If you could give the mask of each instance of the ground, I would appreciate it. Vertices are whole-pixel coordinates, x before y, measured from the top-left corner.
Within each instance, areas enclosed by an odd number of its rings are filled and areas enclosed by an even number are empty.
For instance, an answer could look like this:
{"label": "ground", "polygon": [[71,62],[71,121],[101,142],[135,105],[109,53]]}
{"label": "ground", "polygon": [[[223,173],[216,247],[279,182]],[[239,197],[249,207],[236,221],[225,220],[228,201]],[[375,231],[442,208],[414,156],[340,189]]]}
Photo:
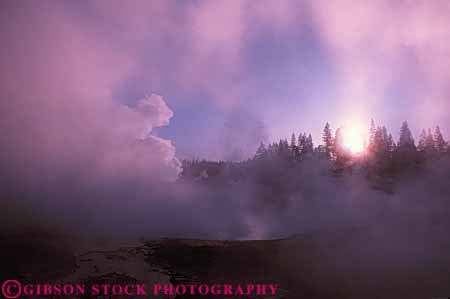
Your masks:
{"label": "ground", "polygon": [[129,242],[115,240],[57,236],[48,234],[36,233],[9,234],[1,236],[2,280],[16,278],[22,281],[45,282],[81,282],[85,283],[112,282],[132,282],[150,285],[157,283],[165,284],[198,283],[277,283],[280,288],[277,298],[444,298],[450,296],[450,246],[446,231],[413,230],[405,227],[394,231],[365,228],[310,233],[277,240],[245,241],[228,241],[169,239],[144,240]]}

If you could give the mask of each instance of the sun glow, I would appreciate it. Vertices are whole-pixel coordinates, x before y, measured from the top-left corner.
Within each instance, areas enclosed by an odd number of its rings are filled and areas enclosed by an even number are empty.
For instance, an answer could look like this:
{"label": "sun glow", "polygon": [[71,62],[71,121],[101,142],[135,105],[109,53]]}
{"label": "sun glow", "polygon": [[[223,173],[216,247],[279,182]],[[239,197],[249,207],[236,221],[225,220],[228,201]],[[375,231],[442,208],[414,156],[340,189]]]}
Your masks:
{"label": "sun glow", "polygon": [[365,139],[365,132],[361,127],[355,126],[347,126],[343,128],[342,129],[342,136],[343,146],[348,149],[351,153],[356,154],[358,154],[364,151],[365,149],[366,144]]}

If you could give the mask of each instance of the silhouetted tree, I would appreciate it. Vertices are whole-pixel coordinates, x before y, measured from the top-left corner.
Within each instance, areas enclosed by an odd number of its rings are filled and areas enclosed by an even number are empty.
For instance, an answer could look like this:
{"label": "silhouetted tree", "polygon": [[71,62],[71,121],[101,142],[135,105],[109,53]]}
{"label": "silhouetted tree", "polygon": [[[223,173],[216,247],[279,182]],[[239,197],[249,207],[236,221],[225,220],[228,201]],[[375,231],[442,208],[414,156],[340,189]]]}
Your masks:
{"label": "silhouetted tree", "polygon": [[428,159],[429,158],[435,158],[437,154],[436,146],[435,142],[431,129],[428,129],[428,133],[426,138],[425,147],[425,153]]}
{"label": "silhouetted tree", "polygon": [[416,150],[414,139],[408,125],[407,121],[403,121],[400,131],[400,135],[398,143],[398,151],[402,153],[415,152]]}
{"label": "silhouetted tree", "polygon": [[397,172],[402,172],[406,170],[411,170],[417,166],[420,159],[417,150],[416,146],[411,132],[406,121],[404,121],[401,127],[399,140],[396,149],[394,157],[394,161],[396,168]]}
{"label": "silhouetted tree", "polygon": [[396,146],[392,136],[393,135],[389,133],[388,135],[387,142],[387,148],[388,152],[392,153],[395,149]]}
{"label": "silhouetted tree", "polygon": [[[312,136],[310,133],[305,139],[305,145],[303,151],[303,153],[307,154],[312,153],[313,153],[314,149],[314,146]],[[306,137],[306,134],[305,135]]]}
{"label": "silhouetted tree", "polygon": [[444,154],[447,150],[447,143],[443,137],[439,126],[438,125],[435,129],[434,137],[435,139],[436,149],[439,155],[440,155]]}
{"label": "silhouetted tree", "polygon": [[[326,123],[322,136],[323,144],[314,147],[312,136],[306,133],[292,134],[289,143],[287,138],[267,144],[261,143],[252,160],[239,162],[208,161],[195,159],[183,161],[180,179],[189,179],[201,184],[205,183],[217,185],[224,184],[228,182],[237,183],[245,181],[260,184],[265,186],[262,197],[267,198],[281,197],[288,200],[298,190],[299,182],[296,173],[312,171],[314,167],[331,167],[332,173],[345,175],[345,170],[357,169],[363,173],[373,187],[388,192],[392,192],[394,184],[398,177],[413,174],[426,168],[419,167],[431,157],[439,157],[448,151],[448,146],[438,126],[433,133],[429,130],[422,130],[416,149],[414,139],[406,121],[402,123],[398,143],[394,142],[393,137],[384,126],[376,127],[372,119],[370,129],[369,144],[366,154],[362,160],[360,156],[353,155],[343,145],[343,138],[341,129],[337,129],[333,138],[329,123]],[[330,161],[318,161],[322,157],[327,157]],[[306,154],[311,158],[306,161]]]}
{"label": "silhouetted tree", "polygon": [[371,121],[369,133],[369,148],[373,145],[375,137],[376,129],[377,129],[375,125],[375,123],[373,119],[371,119]]}
{"label": "silhouetted tree", "polygon": [[341,128],[338,128],[335,133],[334,143],[333,150],[333,154],[335,161],[335,169],[338,173],[342,173],[345,168],[347,164],[351,159],[351,154],[348,149],[345,148],[342,133]]}
{"label": "silhouetted tree", "polygon": [[419,137],[419,140],[417,148],[420,152],[425,152],[426,145],[427,139],[427,134],[425,130],[426,129],[423,129]]}
{"label": "silhouetted tree", "polygon": [[297,146],[297,142],[296,138],[295,133],[292,133],[291,137],[291,141],[290,145],[291,149],[293,149]]}
{"label": "silhouetted tree", "polygon": [[299,133],[298,138],[298,144],[297,142],[299,149],[299,151],[302,152],[305,145],[305,135],[303,133]]}
{"label": "silhouetted tree", "polygon": [[323,148],[325,156],[327,159],[331,159],[332,158],[333,148],[333,139],[330,126],[328,122],[327,122],[324,128],[322,136],[323,144]]}
{"label": "silhouetted tree", "polygon": [[262,159],[266,158],[267,154],[267,151],[265,146],[264,143],[261,142],[260,145],[257,150],[255,155],[255,159],[259,160]]}
{"label": "silhouetted tree", "polygon": [[307,137],[306,134],[307,133],[300,133],[298,137],[298,145],[300,156],[303,155],[311,153],[315,152],[314,151],[314,147],[312,137],[310,133]]}
{"label": "silhouetted tree", "polygon": [[291,138],[290,148],[291,150],[292,156],[296,161],[298,158],[300,153],[299,150],[299,146],[297,144],[297,140],[295,134],[296,133],[292,133]]}

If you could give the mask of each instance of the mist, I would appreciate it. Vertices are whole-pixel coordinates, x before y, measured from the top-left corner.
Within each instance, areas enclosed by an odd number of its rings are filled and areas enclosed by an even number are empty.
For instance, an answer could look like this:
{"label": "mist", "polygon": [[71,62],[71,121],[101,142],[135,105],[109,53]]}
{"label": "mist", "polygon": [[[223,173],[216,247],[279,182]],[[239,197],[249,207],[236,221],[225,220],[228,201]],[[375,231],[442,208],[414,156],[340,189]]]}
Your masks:
{"label": "mist", "polygon": [[[298,112],[298,131],[314,122],[319,131],[322,118],[333,117],[337,122],[351,113],[369,119],[368,112],[360,106],[378,107],[372,111],[386,119],[393,104],[386,105],[386,93],[395,85],[403,96],[422,74],[430,75],[424,84],[417,87],[409,101],[410,107],[392,117],[391,123],[426,106],[416,123],[420,125],[440,121],[449,107],[444,100],[447,80],[440,63],[448,45],[443,42],[437,52],[426,50],[435,39],[444,41],[447,33],[443,28],[446,12],[436,4],[409,5],[407,10],[396,9],[395,13],[383,15],[392,6],[384,2],[378,7],[365,2],[355,8],[362,17],[354,18],[326,3],[267,2],[263,7],[254,7],[251,3],[189,4],[178,6],[173,2],[139,2],[138,9],[102,1],[80,4],[47,1],[38,3],[2,2],[1,50],[0,67],[5,70],[0,77],[0,126],[2,141],[0,152],[2,208],[6,226],[37,226],[80,233],[167,236],[194,236],[235,239],[280,237],[320,229],[373,225],[390,221],[417,221],[432,225],[436,214],[444,214],[448,206],[446,202],[448,170],[444,161],[415,177],[399,180],[394,194],[373,189],[361,175],[329,177],[327,162],[307,162],[287,178],[290,185],[299,186],[294,193],[282,194],[254,182],[251,178],[215,184],[178,180],[182,169],[175,145],[179,137],[176,133],[174,140],[155,134],[155,128],[168,127],[181,132],[183,128],[170,125],[173,118],[191,119],[184,106],[203,105],[216,108],[226,121],[205,143],[218,142],[214,155],[224,160],[244,160],[252,156],[260,142],[277,139],[266,132],[293,130],[286,124],[285,115],[291,116],[289,104],[306,103]],[[292,93],[295,80],[280,83],[270,72],[289,62],[277,51],[265,53],[258,61],[267,61],[278,56],[281,64],[253,66],[249,58],[261,54],[253,46],[274,32],[283,32],[286,38],[299,34],[312,44],[305,51],[321,50],[332,65],[333,76],[342,88],[334,99],[323,99],[312,109],[316,93],[302,93],[303,99]],[[387,22],[378,35],[373,18],[401,20],[404,12],[408,16],[403,27]],[[403,77],[409,61],[402,58],[404,47],[410,47],[417,59],[410,67],[416,76]],[[307,82],[321,86],[320,71],[313,70]],[[364,50],[373,44],[366,41],[380,41],[375,53]],[[332,104],[327,111],[318,111],[328,102],[338,102],[339,110]],[[269,93],[266,84],[273,81],[277,89]],[[415,34],[407,34],[410,23],[417,29]],[[301,18],[299,29],[307,32],[300,34],[294,25]],[[279,108],[268,118],[266,111]],[[395,31],[384,34],[389,25]],[[287,83],[286,90],[279,88],[281,83]],[[362,29],[353,34],[353,26]],[[312,25],[318,32],[308,32]],[[193,132],[198,124],[192,120]],[[372,16],[372,9],[379,13]]]}

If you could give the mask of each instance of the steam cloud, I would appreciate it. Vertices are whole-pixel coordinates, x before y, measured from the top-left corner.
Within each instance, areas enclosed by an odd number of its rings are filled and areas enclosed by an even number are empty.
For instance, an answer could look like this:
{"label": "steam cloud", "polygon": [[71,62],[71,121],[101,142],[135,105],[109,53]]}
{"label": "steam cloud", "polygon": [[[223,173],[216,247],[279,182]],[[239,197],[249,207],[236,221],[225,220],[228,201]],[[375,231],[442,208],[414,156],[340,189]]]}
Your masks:
{"label": "steam cloud", "polygon": [[[14,221],[57,226],[62,223],[71,228],[86,230],[88,226],[98,232],[148,234],[178,234],[188,236],[193,232],[219,237],[239,237],[277,235],[325,225],[373,222],[379,217],[368,198],[383,197],[376,205],[393,203],[354,178],[339,188],[318,173],[312,175],[305,170],[296,178],[309,186],[315,186],[320,192],[308,189],[295,196],[296,209],[282,215],[254,206],[262,191],[250,182],[242,186],[214,190],[173,183],[181,169],[172,143],[152,133],[154,128],[168,124],[173,113],[160,95],[152,94],[134,103],[126,103],[120,96],[126,82],[136,79],[140,90],[151,91],[174,87],[184,92],[202,89],[217,106],[224,109],[245,104],[246,89],[241,82],[249,76],[245,61],[247,41],[261,27],[282,32],[307,24],[317,26],[318,35],[338,68],[342,88],[340,98],[347,100],[363,99],[357,109],[375,104],[389,88],[398,83],[416,87],[417,96],[424,98],[410,108],[419,112],[424,106],[429,113],[419,116],[432,118],[436,124],[448,113],[448,97],[449,7],[444,1],[394,4],[390,1],[361,1],[341,1],[268,1],[264,4],[242,1],[201,2],[181,4],[169,1],[144,1],[126,5],[118,1],[96,1],[87,3],[51,1],[29,2],[3,1],[0,5],[1,27],[0,79],[0,135],[2,139],[0,153],[1,194],[3,198],[3,216],[14,226]],[[239,120],[231,119],[231,133],[247,126],[250,135],[265,135],[254,125],[239,124]],[[442,183],[448,174],[444,171],[438,175],[439,188],[448,188]],[[312,211],[306,218],[298,219],[298,210]],[[428,184],[413,197],[427,196]],[[330,198],[348,198],[347,202],[326,201]],[[397,204],[401,207],[409,196],[408,191]],[[430,120],[420,118],[427,125]]]}

